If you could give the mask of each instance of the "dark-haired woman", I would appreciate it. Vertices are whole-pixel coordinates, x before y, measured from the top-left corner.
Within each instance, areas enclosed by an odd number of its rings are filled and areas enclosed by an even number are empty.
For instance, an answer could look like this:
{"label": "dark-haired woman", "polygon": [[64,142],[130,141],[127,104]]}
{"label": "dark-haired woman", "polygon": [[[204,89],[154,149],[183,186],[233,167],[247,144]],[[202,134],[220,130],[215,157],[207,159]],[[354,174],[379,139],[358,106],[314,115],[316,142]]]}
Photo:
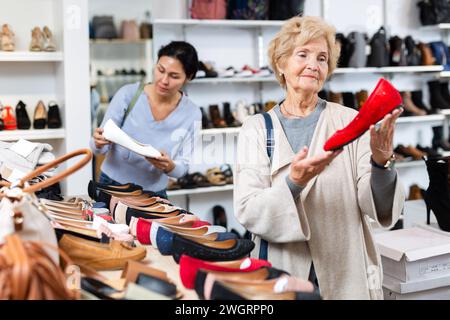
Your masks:
{"label": "dark-haired woman", "polygon": [[[119,89],[111,101],[106,114],[100,127],[96,129],[91,142],[91,148],[95,154],[107,154],[102,164],[99,183],[116,184],[132,182],[141,186],[146,190],[154,191],[161,197],[167,198],[165,190],[168,182],[168,177],[179,178],[187,173],[197,130],[193,130],[201,120],[201,111],[181,90],[183,86],[194,78],[198,67],[198,57],[195,48],[187,42],[178,41],[170,43],[159,50],[157,63],[154,68],[153,82],[145,85],[139,94],[140,83],[128,84]],[[132,138],[144,144],[150,144],[161,152],[162,156],[157,158],[146,158],[123,147],[106,140],[103,136],[103,126],[111,118],[126,133]],[[125,114],[131,102],[136,95],[136,103],[123,122]]]}

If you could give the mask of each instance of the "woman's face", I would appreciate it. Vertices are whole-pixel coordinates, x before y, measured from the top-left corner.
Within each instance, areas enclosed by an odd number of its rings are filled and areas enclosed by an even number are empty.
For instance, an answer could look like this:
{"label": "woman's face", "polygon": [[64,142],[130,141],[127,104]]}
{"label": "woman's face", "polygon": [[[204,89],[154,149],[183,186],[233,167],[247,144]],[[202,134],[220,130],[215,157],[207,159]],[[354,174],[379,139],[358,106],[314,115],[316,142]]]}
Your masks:
{"label": "woman's face", "polygon": [[154,75],[154,83],[156,91],[159,95],[167,97],[176,94],[183,86],[187,80],[187,77],[184,71],[183,67],[181,63],[178,59],[167,56],[162,56],[158,61],[155,68]]}
{"label": "woman's face", "polygon": [[318,93],[321,89],[326,79],[328,72],[328,62],[329,56],[327,43],[324,38],[318,38],[310,41],[303,45],[295,47],[291,56],[286,61],[280,70],[284,75],[286,82],[287,89],[292,89],[297,92],[302,91],[310,93]]}

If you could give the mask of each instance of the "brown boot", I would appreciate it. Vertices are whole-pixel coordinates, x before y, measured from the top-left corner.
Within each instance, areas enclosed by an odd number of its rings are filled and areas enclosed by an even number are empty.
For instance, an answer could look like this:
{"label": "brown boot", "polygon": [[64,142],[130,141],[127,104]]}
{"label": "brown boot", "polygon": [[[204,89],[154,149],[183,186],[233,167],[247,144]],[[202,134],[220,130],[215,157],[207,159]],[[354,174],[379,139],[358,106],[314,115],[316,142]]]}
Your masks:
{"label": "brown boot", "polygon": [[357,109],[359,110],[366,101],[368,98],[368,91],[366,90],[362,90],[358,92],[357,91],[355,95],[357,102]]}
{"label": "brown boot", "polygon": [[14,51],[15,49],[15,35],[7,24],[3,24],[2,29],[0,35],[1,50],[6,51]]}
{"label": "brown boot", "polygon": [[410,186],[408,200],[418,200],[423,199],[420,187],[416,184]]}
{"label": "brown boot", "polygon": [[342,105],[344,104],[343,100],[343,96],[340,92],[338,93],[330,91],[329,94],[329,101],[334,103],[338,103],[338,104]]}
{"label": "brown boot", "polygon": [[209,106],[210,118],[214,127],[217,128],[224,128],[226,127],[226,123],[224,119],[222,117],[221,119],[220,111],[218,105],[211,105]]}
{"label": "brown boot", "polygon": [[411,92],[407,91],[406,91],[402,93],[402,97],[404,105],[405,110],[410,112],[414,115],[418,116],[422,116],[427,114],[426,111],[419,108],[413,103],[411,96]]}
{"label": "brown boot", "polygon": [[32,31],[32,37],[30,45],[30,51],[36,52],[41,51],[43,50],[44,46],[44,36],[40,28],[39,27],[35,27]]}

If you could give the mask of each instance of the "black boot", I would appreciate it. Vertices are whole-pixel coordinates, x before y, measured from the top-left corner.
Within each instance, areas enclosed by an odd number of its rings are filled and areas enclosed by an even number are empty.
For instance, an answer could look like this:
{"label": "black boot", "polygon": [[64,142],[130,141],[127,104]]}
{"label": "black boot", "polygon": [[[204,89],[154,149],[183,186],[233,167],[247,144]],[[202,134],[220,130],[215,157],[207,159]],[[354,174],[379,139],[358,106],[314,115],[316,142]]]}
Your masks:
{"label": "black boot", "polygon": [[411,98],[414,104],[419,108],[426,111],[428,115],[432,113],[432,111],[429,107],[424,104],[423,99],[423,95],[421,90],[416,90],[418,91],[412,91],[411,94]]}
{"label": "black boot", "polygon": [[31,122],[27,112],[25,103],[24,103],[20,100],[16,106],[15,110],[16,114],[17,124],[17,128],[22,130],[29,129],[30,129],[31,125]]}
{"label": "black boot", "polygon": [[228,127],[237,127],[241,125],[234,117],[231,111],[230,107],[230,103],[224,101],[223,106],[224,119]]}
{"label": "black boot", "polygon": [[450,232],[450,192],[448,184],[448,173],[449,159],[448,158],[426,159],[426,164],[430,182],[428,188],[425,193],[425,199],[427,210],[427,224],[430,224],[430,210],[432,210],[437,220],[439,227],[446,232]]}
{"label": "black boot", "polygon": [[58,104],[56,103],[57,102],[51,101],[48,106],[49,107],[48,112],[48,128],[53,129],[60,128],[62,127],[62,123]]}
{"label": "black boot", "polygon": [[200,107],[200,108],[202,115],[202,129],[208,129],[212,128],[212,125],[208,118],[206,113],[203,107]]}
{"label": "black boot", "polygon": [[446,109],[450,107],[447,103],[445,99],[442,97],[440,83],[440,82],[436,80],[434,81],[429,81],[428,84],[430,96],[430,104],[433,109]]}
{"label": "black boot", "polygon": [[441,148],[445,151],[450,151],[450,144],[448,141],[444,141],[443,134],[443,127],[441,126],[432,127],[433,131],[432,148],[436,150],[439,148]]}
{"label": "black boot", "polygon": [[440,83],[441,93],[442,98],[444,99],[447,105],[447,108],[450,108],[450,97],[449,86],[449,82],[442,82],[444,83]]}

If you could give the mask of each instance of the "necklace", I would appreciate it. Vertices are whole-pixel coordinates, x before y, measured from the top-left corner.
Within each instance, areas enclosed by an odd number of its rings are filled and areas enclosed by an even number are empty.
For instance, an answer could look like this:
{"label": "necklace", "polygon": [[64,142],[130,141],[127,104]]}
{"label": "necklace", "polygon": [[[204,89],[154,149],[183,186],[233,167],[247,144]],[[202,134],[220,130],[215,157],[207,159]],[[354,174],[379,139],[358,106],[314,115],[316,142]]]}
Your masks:
{"label": "necklace", "polygon": [[292,117],[301,118],[303,117],[295,114],[290,113],[287,109],[284,102],[283,101],[282,106],[283,108],[285,113]]}

